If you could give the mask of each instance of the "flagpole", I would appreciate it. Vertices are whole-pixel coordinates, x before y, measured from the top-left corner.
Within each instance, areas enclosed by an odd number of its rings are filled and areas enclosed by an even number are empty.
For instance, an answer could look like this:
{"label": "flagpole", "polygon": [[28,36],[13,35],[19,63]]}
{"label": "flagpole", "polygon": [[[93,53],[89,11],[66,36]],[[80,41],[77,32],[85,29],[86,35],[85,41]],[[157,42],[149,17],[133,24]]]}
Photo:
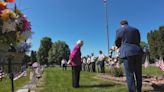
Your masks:
{"label": "flagpole", "polygon": [[108,0],[104,0],[105,7],[105,11],[106,21],[106,26],[107,38],[107,42],[108,54],[109,56],[109,37],[108,24],[108,7],[107,3],[108,5]]}

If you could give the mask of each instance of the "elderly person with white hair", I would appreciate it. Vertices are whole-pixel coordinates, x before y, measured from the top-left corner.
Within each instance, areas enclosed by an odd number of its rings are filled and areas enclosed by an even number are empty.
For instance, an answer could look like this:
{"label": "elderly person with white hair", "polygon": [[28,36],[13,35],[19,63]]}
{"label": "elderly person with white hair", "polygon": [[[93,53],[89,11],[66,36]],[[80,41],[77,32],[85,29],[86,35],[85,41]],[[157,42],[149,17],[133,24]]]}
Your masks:
{"label": "elderly person with white hair", "polygon": [[83,41],[82,40],[78,40],[75,47],[73,49],[71,53],[70,57],[69,57],[72,68],[72,85],[74,88],[78,88],[79,86],[80,74],[82,61],[81,63],[81,48],[83,45]]}

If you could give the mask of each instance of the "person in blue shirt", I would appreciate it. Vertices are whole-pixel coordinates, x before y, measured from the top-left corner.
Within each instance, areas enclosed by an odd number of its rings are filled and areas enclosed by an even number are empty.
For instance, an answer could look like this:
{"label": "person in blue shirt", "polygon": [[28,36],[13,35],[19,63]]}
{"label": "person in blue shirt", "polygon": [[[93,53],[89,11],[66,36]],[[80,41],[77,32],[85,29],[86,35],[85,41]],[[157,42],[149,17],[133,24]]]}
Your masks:
{"label": "person in blue shirt", "polygon": [[116,37],[115,44],[119,49],[120,47],[120,53],[119,57],[124,60],[123,61],[126,75],[126,77],[128,89],[129,92],[141,92],[142,86],[142,58],[143,52],[140,46],[140,42],[141,38],[140,37],[140,33],[138,29],[130,26],[128,25],[128,21],[126,20],[122,20],[120,23],[121,27],[116,31]]}

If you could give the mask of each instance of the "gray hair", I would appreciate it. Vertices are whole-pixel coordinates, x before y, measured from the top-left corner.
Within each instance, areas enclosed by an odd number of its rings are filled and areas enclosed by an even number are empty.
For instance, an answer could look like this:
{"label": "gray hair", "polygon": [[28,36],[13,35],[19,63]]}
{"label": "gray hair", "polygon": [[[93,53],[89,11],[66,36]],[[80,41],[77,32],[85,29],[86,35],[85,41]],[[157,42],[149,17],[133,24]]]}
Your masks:
{"label": "gray hair", "polygon": [[83,41],[82,40],[78,40],[76,44],[78,44],[83,45]]}

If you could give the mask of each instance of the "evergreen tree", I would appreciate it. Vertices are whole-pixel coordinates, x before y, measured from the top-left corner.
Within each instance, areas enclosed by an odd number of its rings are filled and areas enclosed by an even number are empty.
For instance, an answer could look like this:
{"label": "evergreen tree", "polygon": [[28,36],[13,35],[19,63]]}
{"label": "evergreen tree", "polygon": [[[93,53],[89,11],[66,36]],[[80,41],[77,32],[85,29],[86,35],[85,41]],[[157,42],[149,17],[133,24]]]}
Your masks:
{"label": "evergreen tree", "polygon": [[150,50],[150,55],[151,59],[155,59],[160,57],[164,57],[164,26],[161,26],[161,28],[160,26],[158,30],[150,31],[147,36],[149,46]]}
{"label": "evergreen tree", "polygon": [[31,53],[31,60],[32,64],[33,62],[37,62],[36,53],[37,52],[32,50]]}
{"label": "evergreen tree", "polygon": [[38,60],[40,63],[41,64],[48,64],[48,53],[52,45],[52,43],[51,38],[47,37],[43,37],[45,38],[42,38],[41,42],[37,55]]}
{"label": "evergreen tree", "polygon": [[164,58],[164,26],[162,26],[159,28],[158,35],[158,54],[159,56]]}

